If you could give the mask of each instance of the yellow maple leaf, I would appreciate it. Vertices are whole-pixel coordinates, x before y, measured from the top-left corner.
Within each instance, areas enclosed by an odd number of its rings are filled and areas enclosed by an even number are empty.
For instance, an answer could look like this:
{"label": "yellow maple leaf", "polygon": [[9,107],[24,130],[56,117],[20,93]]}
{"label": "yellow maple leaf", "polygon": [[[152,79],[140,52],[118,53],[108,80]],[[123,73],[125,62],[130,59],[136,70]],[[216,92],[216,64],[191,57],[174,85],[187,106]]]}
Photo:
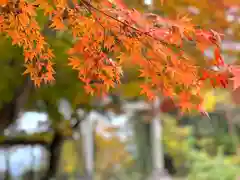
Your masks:
{"label": "yellow maple leaf", "polygon": [[23,73],[23,75],[30,73],[30,74],[34,74],[34,73],[36,70],[32,64],[28,64],[24,65],[26,67],[26,69]]}
{"label": "yellow maple leaf", "polygon": [[216,96],[215,96],[213,91],[208,91],[204,96],[203,108],[208,112],[210,112],[214,111],[217,101],[216,103]]}

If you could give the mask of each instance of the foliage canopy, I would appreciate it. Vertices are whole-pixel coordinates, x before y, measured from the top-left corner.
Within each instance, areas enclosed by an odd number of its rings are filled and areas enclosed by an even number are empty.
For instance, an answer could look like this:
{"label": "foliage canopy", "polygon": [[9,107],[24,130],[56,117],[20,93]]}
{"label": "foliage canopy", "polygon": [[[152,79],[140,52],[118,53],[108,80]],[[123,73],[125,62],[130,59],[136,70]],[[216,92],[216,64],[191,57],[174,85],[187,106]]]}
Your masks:
{"label": "foliage canopy", "polygon": [[[25,60],[26,71],[22,74],[29,74],[37,87],[42,83],[54,83],[54,61],[55,55],[49,44],[44,32],[50,29],[55,33],[66,33],[75,42],[73,47],[68,50],[68,65],[78,72],[78,77],[80,81],[84,83],[84,88],[87,93],[91,94],[104,95],[112,88],[116,87],[120,82],[124,81],[123,67],[135,65],[139,70],[139,77],[142,81],[140,94],[145,94],[150,100],[159,94],[170,97],[176,102],[183,112],[193,110],[204,111],[202,107],[203,100],[200,91],[203,88],[227,87],[230,77],[234,81],[234,90],[240,86],[239,79],[239,74],[240,70],[238,66],[231,65],[227,65],[221,55],[220,45],[223,35],[211,29],[207,30],[200,28],[191,22],[191,19],[187,16],[178,14],[175,18],[165,18],[156,14],[148,13],[141,13],[134,9],[128,9],[126,5],[119,1],[98,0],[90,1],[83,0],[79,1],[55,0],[51,1],[45,0],[34,0],[30,1],[22,0],[0,0],[1,9],[0,16],[0,32],[5,36],[11,38],[12,44],[22,47]],[[202,53],[207,49],[211,48],[214,53],[214,58],[210,60],[206,60],[203,55],[201,62],[186,52],[185,48],[190,46]],[[47,18],[48,26],[42,26],[38,16],[40,10]]]}

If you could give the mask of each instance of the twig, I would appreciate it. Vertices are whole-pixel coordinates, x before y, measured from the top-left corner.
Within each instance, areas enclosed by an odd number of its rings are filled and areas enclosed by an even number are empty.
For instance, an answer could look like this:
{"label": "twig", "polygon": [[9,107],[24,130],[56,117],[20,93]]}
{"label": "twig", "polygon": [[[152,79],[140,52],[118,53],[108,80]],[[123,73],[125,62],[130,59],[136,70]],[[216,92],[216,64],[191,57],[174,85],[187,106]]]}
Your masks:
{"label": "twig", "polygon": [[149,32],[144,32],[140,30],[139,29],[132,26],[127,23],[120,20],[110,15],[99,9],[95,7],[91,4],[87,2],[84,0],[82,0],[81,3],[85,6],[87,6],[95,10],[96,11],[97,11],[106,16],[124,25],[125,26],[126,26],[136,31],[142,35],[145,35],[152,38],[157,41],[158,41],[167,46],[172,46],[176,48],[178,48],[177,46],[173,44],[169,44],[161,40],[156,38],[149,34]]}

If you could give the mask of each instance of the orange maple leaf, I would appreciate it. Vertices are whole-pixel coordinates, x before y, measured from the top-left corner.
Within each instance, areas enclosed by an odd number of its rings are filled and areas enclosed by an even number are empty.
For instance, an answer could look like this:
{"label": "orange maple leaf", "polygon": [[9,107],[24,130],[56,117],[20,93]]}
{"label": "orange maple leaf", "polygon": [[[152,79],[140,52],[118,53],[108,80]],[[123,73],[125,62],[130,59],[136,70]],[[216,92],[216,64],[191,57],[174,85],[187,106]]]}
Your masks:
{"label": "orange maple leaf", "polygon": [[73,66],[71,67],[76,70],[79,69],[80,64],[81,64],[79,59],[76,57],[70,57],[67,59],[71,62],[68,63],[69,66]]}
{"label": "orange maple leaf", "polygon": [[149,100],[153,100],[155,96],[155,95],[149,87],[150,86],[146,85],[142,84],[144,85],[140,85],[141,90],[140,95],[145,94],[147,95],[145,96],[147,96]]}
{"label": "orange maple leaf", "polygon": [[31,64],[25,64],[24,67],[25,65],[26,69],[23,73],[23,75],[28,74],[30,73],[31,75],[35,73],[36,72],[36,68],[33,68],[35,67]]}
{"label": "orange maple leaf", "polygon": [[62,30],[66,27],[65,26],[61,17],[55,16],[54,16],[52,20],[52,22],[50,26],[48,27],[58,30]]}
{"label": "orange maple leaf", "polygon": [[53,73],[49,72],[48,72],[46,73],[45,73],[43,78],[45,82],[45,83],[52,82],[56,79],[54,78]]}
{"label": "orange maple leaf", "polygon": [[91,87],[92,86],[88,84],[84,86],[84,88],[87,94],[93,95],[94,91],[95,90]]}
{"label": "orange maple leaf", "polygon": [[27,14],[26,13],[22,13],[17,16],[22,26],[24,26],[24,27],[29,25],[30,20]]}
{"label": "orange maple leaf", "polygon": [[5,6],[8,2],[8,0],[0,0],[0,6]]}

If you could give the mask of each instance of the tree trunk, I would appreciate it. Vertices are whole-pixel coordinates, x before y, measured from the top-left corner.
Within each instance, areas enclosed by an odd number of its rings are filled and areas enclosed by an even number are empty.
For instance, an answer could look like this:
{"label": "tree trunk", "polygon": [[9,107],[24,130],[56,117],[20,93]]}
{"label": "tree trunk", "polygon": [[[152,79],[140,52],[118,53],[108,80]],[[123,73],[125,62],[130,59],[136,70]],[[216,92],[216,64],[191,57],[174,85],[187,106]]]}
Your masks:
{"label": "tree trunk", "polygon": [[27,102],[31,90],[33,86],[33,84],[29,77],[27,77],[24,82],[20,87],[15,90],[13,97],[11,101],[7,103],[4,103],[3,106],[0,111],[0,135],[3,134],[5,129],[16,120],[19,113],[24,106]]}
{"label": "tree trunk", "polygon": [[63,144],[64,138],[60,133],[56,131],[52,142],[49,147],[49,165],[46,173],[42,179],[43,180],[49,180],[56,177],[57,176],[59,161],[60,163],[61,146]]}
{"label": "tree trunk", "polygon": [[6,166],[5,176],[4,179],[6,180],[10,180],[11,176],[10,175],[9,169],[10,171],[10,158],[9,160],[10,156],[10,153],[9,148],[10,150],[9,146],[6,146],[4,149],[5,160]]}

